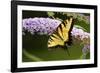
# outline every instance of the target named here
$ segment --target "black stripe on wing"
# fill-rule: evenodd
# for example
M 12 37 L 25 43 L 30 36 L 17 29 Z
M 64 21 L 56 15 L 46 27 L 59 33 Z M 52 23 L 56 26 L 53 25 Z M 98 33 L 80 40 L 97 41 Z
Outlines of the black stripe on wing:
M 59 27 L 61 31 L 62 32 L 62 30 L 61 23 L 57 28 L 55 32 L 53 33 L 55 34 L 63 41 L 62 35 L 61 37 L 58 31 Z M 61 33 L 61 34 L 62 34 L 62 33 Z
M 66 46 L 66 44 L 70 46 L 71 44 L 72 46 L 72 37 L 71 33 L 73 26 L 75 22 L 75 19 L 73 19 L 70 30 L 69 29 L 68 36 L 69 38 L 68 39 L 65 43 Z
M 65 26 L 63 27 L 66 27 L 67 22 L 65 21 L 64 21 L 61 23 Z

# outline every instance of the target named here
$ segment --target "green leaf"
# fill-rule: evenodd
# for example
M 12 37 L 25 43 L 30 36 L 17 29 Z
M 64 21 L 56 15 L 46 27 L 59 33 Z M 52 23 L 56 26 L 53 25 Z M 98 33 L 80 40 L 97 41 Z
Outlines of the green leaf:
M 29 54 L 26 50 L 23 50 L 24 55 L 34 61 L 43 61 L 43 60 L 39 58 L 34 55 Z

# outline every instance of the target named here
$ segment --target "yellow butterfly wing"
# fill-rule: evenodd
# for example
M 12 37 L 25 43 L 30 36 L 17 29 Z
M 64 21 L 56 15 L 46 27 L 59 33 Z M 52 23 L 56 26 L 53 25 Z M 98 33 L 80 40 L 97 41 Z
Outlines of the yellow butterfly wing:
M 63 39 L 62 41 L 61 38 L 54 34 L 52 34 L 54 35 L 50 37 L 48 43 L 48 47 L 51 47 L 59 45 L 64 45 Z M 55 37 L 54 38 L 54 36 L 55 36 Z
M 64 21 L 65 25 L 65 27 L 63 27 L 63 32 L 62 30 L 63 36 L 64 43 L 66 41 L 68 41 L 69 37 L 70 30 L 72 25 L 72 20 L 74 19 L 70 18 L 68 21 L 68 19 Z
M 71 28 L 72 24 L 72 20 L 74 19 L 71 18 L 69 19 L 67 19 L 57 27 L 56 31 L 53 31 L 55 32 L 51 35 L 50 36 L 49 40 L 48 41 L 48 47 L 54 47 L 58 45 L 63 46 L 65 45 L 65 42 L 69 40 L 69 32 Z

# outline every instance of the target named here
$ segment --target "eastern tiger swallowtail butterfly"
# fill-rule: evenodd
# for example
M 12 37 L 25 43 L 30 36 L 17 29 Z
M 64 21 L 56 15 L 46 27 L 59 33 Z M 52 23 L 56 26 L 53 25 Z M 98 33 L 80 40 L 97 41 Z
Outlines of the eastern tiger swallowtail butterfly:
M 71 32 L 73 25 L 73 19 L 74 18 L 70 17 L 68 18 L 59 25 L 56 29 L 50 36 L 48 40 L 48 47 L 49 49 L 56 48 L 62 48 L 67 50 L 69 56 L 68 47 L 69 46 L 70 46 L 72 42 L 71 36 Z

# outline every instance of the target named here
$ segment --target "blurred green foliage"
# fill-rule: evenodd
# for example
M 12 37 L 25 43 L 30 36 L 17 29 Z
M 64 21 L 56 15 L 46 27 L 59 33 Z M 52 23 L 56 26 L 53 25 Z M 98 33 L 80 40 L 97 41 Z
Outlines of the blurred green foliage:
M 47 42 L 49 37 L 46 35 L 36 35 L 34 36 L 30 35 L 25 36 L 27 37 L 23 37 L 23 62 L 28 62 L 26 61 L 30 62 L 28 61 L 33 61 L 33 59 L 29 59 L 33 57 L 28 57 L 30 56 L 26 54 L 25 51 L 27 51 L 27 53 L 28 53 L 34 57 L 35 56 L 36 57 L 41 59 L 39 60 L 38 60 L 39 62 L 42 58 L 43 61 L 47 61 L 60 60 L 74 60 L 79 59 L 82 54 L 82 50 L 81 50 L 83 46 L 84 45 L 80 45 L 79 47 L 79 43 L 75 44 L 74 44 L 69 48 L 68 48 L 70 55 L 71 56 L 69 56 L 67 51 L 62 48 L 57 49 L 59 48 L 49 51 L 47 47 Z M 34 61 L 37 61 L 35 58 L 34 59 Z
M 90 18 L 90 14 L 88 13 L 78 13 L 64 12 L 47 12 L 48 16 L 52 18 L 57 19 L 62 21 L 66 19 L 70 16 L 72 16 L 75 20 L 74 26 L 75 25 L 77 25 L 82 27 L 87 30 L 86 31 L 86 32 L 90 32 L 90 20 L 89 20 Z

